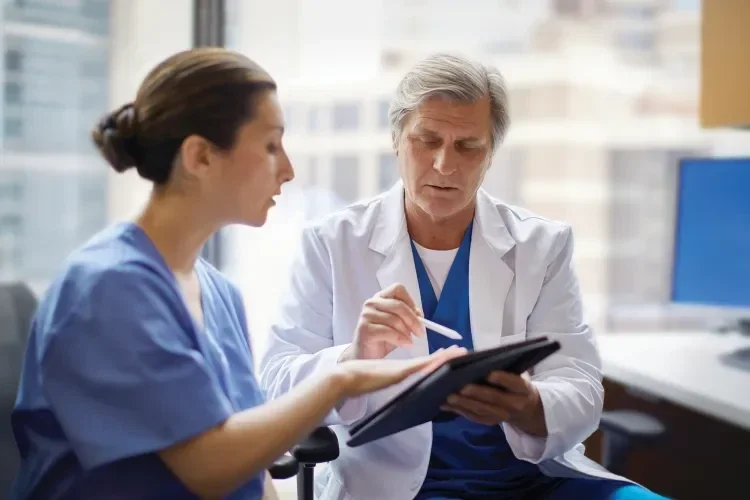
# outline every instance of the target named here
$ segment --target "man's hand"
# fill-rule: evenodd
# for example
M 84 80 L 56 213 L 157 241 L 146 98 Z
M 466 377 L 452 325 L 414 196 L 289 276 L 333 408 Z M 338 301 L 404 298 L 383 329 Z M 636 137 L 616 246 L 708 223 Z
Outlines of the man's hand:
M 508 422 L 528 434 L 540 437 L 545 437 L 547 432 L 542 403 L 537 389 L 530 381 L 527 376 L 519 376 L 505 372 L 497 371 L 491 373 L 488 378 L 488 382 L 498 388 L 475 384 L 466 385 L 459 393 L 450 396 L 443 409 L 463 416 L 472 421 L 487 425 L 497 425 L 503 422 Z
M 364 303 L 351 346 L 340 357 L 339 362 L 357 359 L 382 359 L 397 347 L 408 347 L 412 345 L 412 334 L 423 337 L 427 334 L 420 320 L 421 313 L 416 307 L 414 302 L 403 285 L 395 284 L 378 293 Z

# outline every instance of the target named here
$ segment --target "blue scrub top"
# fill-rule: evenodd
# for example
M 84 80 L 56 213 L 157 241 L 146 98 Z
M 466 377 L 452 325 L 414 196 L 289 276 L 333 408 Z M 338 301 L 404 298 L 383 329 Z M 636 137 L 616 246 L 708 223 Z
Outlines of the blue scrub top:
M 465 498 L 495 500 L 525 498 L 539 498 L 554 486 L 556 480 L 543 475 L 536 465 L 516 458 L 507 442 L 502 425 L 488 426 L 476 423 L 456 414 L 444 412 L 433 422 L 433 439 L 430 460 L 425 480 L 416 499 L 428 500 Z M 465 233 L 438 300 L 426 269 L 413 242 L 412 249 L 422 305 L 425 317 L 462 333 L 462 340 L 456 341 L 427 330 L 427 336 L 430 352 L 456 344 L 473 351 L 472 327 L 470 317 L 469 274 L 470 252 L 473 224 Z
M 224 422 L 233 413 L 262 404 L 264 398 L 255 378 L 245 316 L 240 294 L 218 271 L 200 259 L 196 265 L 202 296 L 205 328 L 199 328 L 190 315 L 173 275 L 147 235 L 133 223 L 121 223 L 104 230 L 71 256 L 59 278 L 53 283 L 41 301 L 32 325 L 16 404 L 12 416 L 12 425 L 22 460 L 21 469 L 9 496 L 10 500 L 33 498 L 56 500 L 119 499 L 196 499 L 162 462 L 156 453 Z M 263 476 L 258 474 L 227 498 L 245 500 L 262 498 Z

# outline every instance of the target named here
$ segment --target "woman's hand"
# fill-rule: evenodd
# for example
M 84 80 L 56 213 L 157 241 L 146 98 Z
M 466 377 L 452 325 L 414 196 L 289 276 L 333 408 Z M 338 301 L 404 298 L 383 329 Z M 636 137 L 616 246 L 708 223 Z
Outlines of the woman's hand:
M 399 383 L 414 374 L 421 373 L 427 374 L 433 371 L 449 360 L 467 353 L 467 349 L 456 347 L 436 351 L 429 356 L 405 360 L 353 360 L 341 362 L 338 366 L 338 372 L 341 376 L 343 386 L 341 388 L 345 397 L 353 397 L 372 392 Z

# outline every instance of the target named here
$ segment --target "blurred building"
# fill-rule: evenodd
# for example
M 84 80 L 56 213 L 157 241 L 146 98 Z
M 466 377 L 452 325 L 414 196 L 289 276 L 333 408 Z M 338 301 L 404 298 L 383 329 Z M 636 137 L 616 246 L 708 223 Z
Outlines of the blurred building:
M 509 82 L 513 127 L 487 176 L 485 187 L 496 196 L 573 225 L 576 237 L 576 262 L 592 322 L 603 327 L 613 306 L 665 303 L 669 297 L 676 163 L 681 156 L 711 152 L 712 137 L 699 129 L 696 117 L 700 12 L 697 3 L 656 0 L 559 0 L 544 2 L 478 1 L 457 10 L 444 0 L 381 1 L 368 19 L 383 22 L 378 43 L 352 41 L 352 45 L 365 44 L 359 61 L 335 58 L 328 52 L 305 55 L 305 65 L 294 63 L 296 57 L 286 58 L 281 87 L 289 133 L 286 143 L 297 169 L 299 182 L 332 190 L 340 198 L 349 201 L 372 196 L 392 185 L 397 177 L 387 120 L 388 101 L 402 73 L 418 59 L 436 51 L 447 50 L 475 56 L 500 68 Z M 335 41 L 339 35 L 335 28 L 343 15 L 318 35 Z M 303 35 L 282 47 L 279 57 L 295 51 L 294 43 L 307 43 Z M 349 76 L 343 81 L 327 68 L 332 60 Z M 294 21 L 303 24 L 304 0 L 286 0 L 302 7 Z M 304 67 L 318 66 L 324 75 L 310 75 Z M 373 63 L 379 67 L 371 77 Z
M 41 284 L 49 280 L 70 251 L 107 223 L 107 172 L 90 143 L 89 130 L 107 107 L 109 0 L 4 2 L 0 14 L 0 51 L 4 54 L 0 74 L 4 87 L 0 104 L 0 135 L 2 142 L 0 168 L 0 280 L 22 279 Z

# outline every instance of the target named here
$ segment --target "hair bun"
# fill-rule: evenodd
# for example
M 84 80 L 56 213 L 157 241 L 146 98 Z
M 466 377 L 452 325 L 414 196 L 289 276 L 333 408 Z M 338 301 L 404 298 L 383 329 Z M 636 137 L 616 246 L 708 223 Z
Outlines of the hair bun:
M 92 132 L 92 139 L 104 157 L 117 172 L 122 172 L 130 168 L 137 166 L 139 158 L 137 140 L 137 113 L 133 103 L 129 103 L 112 112 L 106 114 Z

